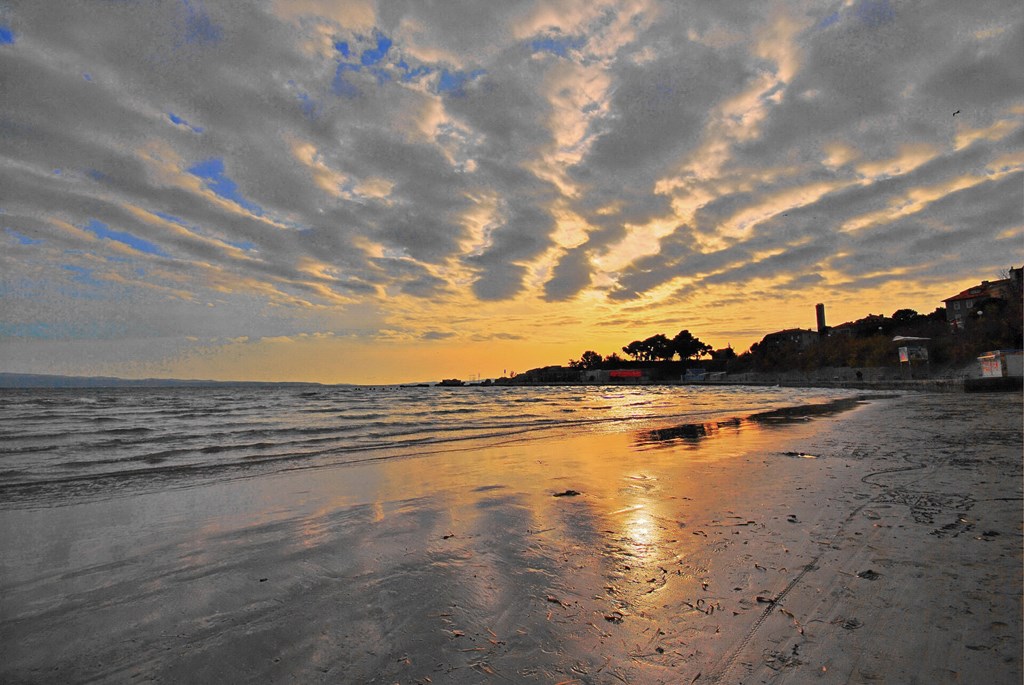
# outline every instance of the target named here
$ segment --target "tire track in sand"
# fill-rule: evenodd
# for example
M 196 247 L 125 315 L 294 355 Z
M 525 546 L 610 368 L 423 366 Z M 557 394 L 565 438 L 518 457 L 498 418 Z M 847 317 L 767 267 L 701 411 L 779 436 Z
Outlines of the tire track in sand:
M 803 579 L 809 572 L 819 569 L 818 563 L 824 554 L 823 550 L 815 555 L 789 583 L 771 601 L 738 644 L 734 647 L 719 667 L 709 674 L 709 682 L 713 684 L 721 682 L 733 668 L 740 654 L 745 650 L 767 618 L 780 606 L 782 601 Z M 885 484 L 874 482 L 868 479 L 884 475 L 923 469 L 928 465 L 922 462 L 911 462 L 911 465 L 877 470 L 865 475 L 860 479 L 863 483 L 877 487 L 886 488 Z M 836 542 L 840 536 L 844 534 L 847 526 L 863 509 L 872 504 L 876 504 L 885 493 L 880 493 L 857 506 L 849 513 L 836 530 L 830 540 L 830 546 Z M 901 457 L 910 463 L 910 457 L 904 453 Z

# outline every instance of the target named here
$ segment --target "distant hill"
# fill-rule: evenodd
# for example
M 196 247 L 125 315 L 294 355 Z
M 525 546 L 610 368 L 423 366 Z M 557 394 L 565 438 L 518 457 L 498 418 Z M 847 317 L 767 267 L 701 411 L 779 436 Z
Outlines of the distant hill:
M 0 388 L 8 389 L 19 388 L 100 388 L 123 387 L 196 387 L 219 386 L 318 386 L 322 384 L 301 382 L 276 382 L 194 380 L 184 379 L 125 379 L 114 377 L 90 376 L 92 377 L 36 374 L 0 373 Z

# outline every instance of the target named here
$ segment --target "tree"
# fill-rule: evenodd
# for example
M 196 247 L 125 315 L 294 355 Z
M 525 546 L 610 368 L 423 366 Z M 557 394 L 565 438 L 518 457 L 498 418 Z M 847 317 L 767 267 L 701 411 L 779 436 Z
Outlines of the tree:
M 648 359 L 649 355 L 649 350 L 643 341 L 635 340 L 622 348 L 623 352 L 637 361 L 644 361 Z
M 570 368 L 586 370 L 598 368 L 603 360 L 601 355 L 591 350 L 588 350 L 584 352 L 579 360 L 570 359 L 568 363 Z
M 613 352 L 604 359 L 605 366 L 616 366 L 620 364 L 624 361 L 617 353 Z
M 709 345 L 704 343 L 694 336 L 687 330 L 681 330 L 671 341 L 673 351 L 679 355 L 682 360 L 695 359 L 711 352 L 713 348 Z
M 643 342 L 647 349 L 649 354 L 649 359 L 653 359 L 668 361 L 672 359 L 676 352 L 673 342 L 668 339 L 665 335 L 659 333 L 644 340 Z
M 915 321 L 920 315 L 914 309 L 899 309 L 892 314 L 891 319 L 896 323 L 909 323 Z
M 737 355 L 731 346 L 717 350 L 712 350 L 710 353 L 712 359 L 716 361 L 729 361 L 737 358 Z

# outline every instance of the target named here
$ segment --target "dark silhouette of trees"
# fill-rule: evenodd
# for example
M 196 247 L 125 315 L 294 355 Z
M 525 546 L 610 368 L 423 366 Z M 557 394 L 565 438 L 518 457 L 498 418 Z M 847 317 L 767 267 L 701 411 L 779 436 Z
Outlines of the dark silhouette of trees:
M 712 350 L 710 353 L 711 359 L 715 361 L 730 361 L 736 359 L 737 355 L 731 346 L 726 346 L 728 347 L 717 350 Z
M 644 343 L 650 353 L 650 358 L 656 360 L 671 361 L 676 352 L 673 342 L 664 335 L 659 333 L 646 339 Z
M 899 324 L 911 323 L 921 316 L 913 309 L 900 309 L 893 313 L 891 317 L 892 321 Z
M 715 350 L 684 329 L 670 339 L 661 333 L 631 342 L 620 350 L 630 359 L 626 361 L 616 353 L 603 357 L 590 349 L 578 360 L 570 360 L 570 366 L 579 370 L 608 369 L 640 365 L 647 367 L 651 378 L 678 378 L 679 371 L 670 363 L 654 365 L 650 362 L 671 362 L 677 354 L 683 362 L 710 356 L 710 361 L 701 364 L 705 369 L 722 370 L 727 372 L 809 370 L 825 367 L 880 367 L 899 368 L 898 347 L 907 344 L 892 340 L 896 336 L 927 338 L 920 343 L 927 348 L 931 365 L 963 364 L 971 361 L 984 351 L 1010 348 L 1019 349 L 1024 343 L 1024 296 L 1020 270 L 1013 269 L 1000 283 L 1004 289 L 994 296 L 978 300 L 971 315 L 956 329 L 951 329 L 945 306 L 924 314 L 908 308 L 898 309 L 889 316 L 874 314 L 830 328 L 826 334 L 812 339 L 788 340 L 765 339 L 752 345 L 749 351 L 738 355 L 731 347 Z
M 621 349 L 636 361 L 670 361 L 678 354 L 681 359 L 695 359 L 711 352 L 712 347 L 695 338 L 688 330 L 682 330 L 672 339 L 668 339 L 666 335 L 659 333 L 643 340 L 636 340 Z
M 604 360 L 602 356 L 596 352 L 591 350 L 587 350 L 582 355 L 580 360 L 570 360 L 569 365 L 571 368 L 589 370 L 599 368 Z
M 695 359 L 710 353 L 713 350 L 711 346 L 702 342 L 688 331 L 684 329 L 679 332 L 671 341 L 673 352 L 678 354 L 681 360 Z
M 636 361 L 645 361 L 648 359 L 649 351 L 645 346 L 643 341 L 635 340 L 622 348 L 622 351 Z

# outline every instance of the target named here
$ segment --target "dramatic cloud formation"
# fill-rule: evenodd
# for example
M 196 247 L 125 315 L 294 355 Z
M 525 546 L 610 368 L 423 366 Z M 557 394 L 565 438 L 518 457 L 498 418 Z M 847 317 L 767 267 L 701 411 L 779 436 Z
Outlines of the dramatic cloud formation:
M 967 285 L 1024 261 L 1024 6 L 1012 0 L 944 3 L 843 0 L 832 2 L 516 1 L 294 0 L 235 3 L 198 0 L 66 1 L 0 5 L 0 370 L 374 382 L 500 372 L 562 361 L 591 347 L 607 354 L 635 337 L 688 328 L 716 346 L 745 347 L 773 329 L 813 325 L 813 303 L 826 301 L 833 321 L 910 306 L 927 312 Z

